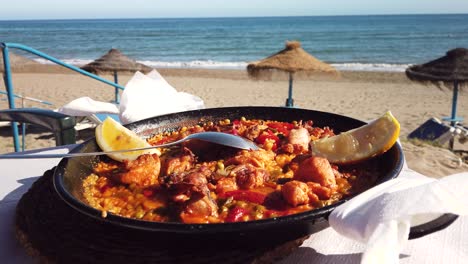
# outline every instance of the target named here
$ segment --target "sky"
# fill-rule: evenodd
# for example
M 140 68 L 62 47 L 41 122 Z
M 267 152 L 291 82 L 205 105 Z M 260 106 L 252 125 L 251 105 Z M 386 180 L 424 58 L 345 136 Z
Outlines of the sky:
M 58 19 L 76 19 L 83 18 L 92 19 L 115 18 L 142 18 L 217 17 L 268 16 L 311 16 L 334 15 L 359 15 L 382 14 L 435 14 L 468 13 L 468 0 L 77 0 L 73 1 L 65 0 L 0 0 L 0 20 Z

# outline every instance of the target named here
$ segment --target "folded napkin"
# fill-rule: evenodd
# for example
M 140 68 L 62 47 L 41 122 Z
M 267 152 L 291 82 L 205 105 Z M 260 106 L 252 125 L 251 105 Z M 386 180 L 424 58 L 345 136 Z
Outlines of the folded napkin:
M 171 113 L 204 108 L 204 103 L 202 99 L 194 95 L 183 92 L 179 92 L 173 87 L 154 69 L 147 76 L 137 71 L 126 85 L 121 97 L 121 101 L 119 106 L 111 103 L 96 101 L 88 97 L 82 97 L 74 100 L 60 108 L 56 111 L 73 116 L 89 116 L 93 114 L 103 113 L 110 114 L 119 114 L 120 121 L 125 124 L 141 120 L 146 118 Z
M 399 263 L 399 254 L 408 239 L 410 227 L 419 224 L 418 221 L 447 213 L 462 215 L 468 215 L 468 172 L 451 175 L 438 180 L 427 177 L 407 168 L 406 164 L 399 177 L 379 185 L 353 198 L 349 201 L 338 207 L 332 212 L 329 218 L 330 226 L 341 235 L 366 244 L 366 248 L 360 263 Z
M 121 122 L 125 124 L 151 117 L 171 113 L 204 108 L 204 104 L 202 99 L 194 95 L 183 92 L 179 92 L 170 85 L 165 80 L 157 71 L 154 70 L 147 75 L 137 72 L 126 85 L 122 95 L 119 109 Z
M 64 114 L 72 116 L 87 116 L 98 113 L 117 114 L 119 113 L 119 109 L 115 104 L 104 102 L 94 100 L 89 97 L 82 97 L 72 101 L 58 109 L 57 111 Z

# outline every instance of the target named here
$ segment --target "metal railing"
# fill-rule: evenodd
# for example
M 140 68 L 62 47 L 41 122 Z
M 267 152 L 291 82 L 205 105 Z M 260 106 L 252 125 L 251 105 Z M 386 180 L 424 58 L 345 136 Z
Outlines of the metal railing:
M 0 42 L 0 48 L 2 49 L 4 65 L 4 81 L 6 88 L 9 107 L 11 109 L 15 108 L 13 83 L 12 82 L 12 75 L 10 63 L 9 52 L 9 48 L 19 49 L 33 54 L 38 56 L 81 74 L 99 81 L 114 87 L 123 91 L 124 87 L 118 84 L 105 79 L 101 77 L 83 70 L 75 66 L 66 63 L 61 61 L 60 60 L 49 55 L 22 44 L 14 43 L 8 43 Z M 13 137 L 15 153 L 16 152 L 20 151 L 19 137 L 18 128 L 16 122 L 12 122 L 11 125 Z M 118 94 L 117 92 L 115 100 L 118 104 Z

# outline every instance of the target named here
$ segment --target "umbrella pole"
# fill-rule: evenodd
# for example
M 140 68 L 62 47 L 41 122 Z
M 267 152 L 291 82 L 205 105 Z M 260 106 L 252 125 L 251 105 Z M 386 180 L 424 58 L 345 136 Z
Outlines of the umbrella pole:
M 294 105 L 294 100 L 292 99 L 293 83 L 293 73 L 291 72 L 289 72 L 289 82 L 288 99 L 286 101 L 286 107 L 293 107 Z
M 458 81 L 454 81 L 454 86 L 452 102 L 451 122 L 451 126 L 454 127 L 455 127 L 457 120 L 456 113 L 457 109 L 458 91 Z M 452 151 L 454 147 L 454 137 L 452 137 L 449 142 L 449 147 Z
M 115 90 L 115 103 L 118 104 L 120 103 L 119 93 L 119 89 L 116 85 Z M 114 83 L 118 84 L 118 78 L 117 71 L 114 71 Z

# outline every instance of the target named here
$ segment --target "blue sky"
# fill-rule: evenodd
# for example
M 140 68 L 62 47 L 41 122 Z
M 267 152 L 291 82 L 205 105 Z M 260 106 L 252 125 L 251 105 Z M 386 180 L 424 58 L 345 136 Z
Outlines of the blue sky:
M 45 19 L 108 18 L 156 18 L 179 17 L 215 17 L 238 16 L 302 16 L 335 15 L 384 14 L 427 14 L 450 13 L 468 13 L 468 0 L 320 0 L 197 0 L 78 0 L 74 1 L 64 0 L 0 0 L 1 5 L 0 12 L 0 20 Z

